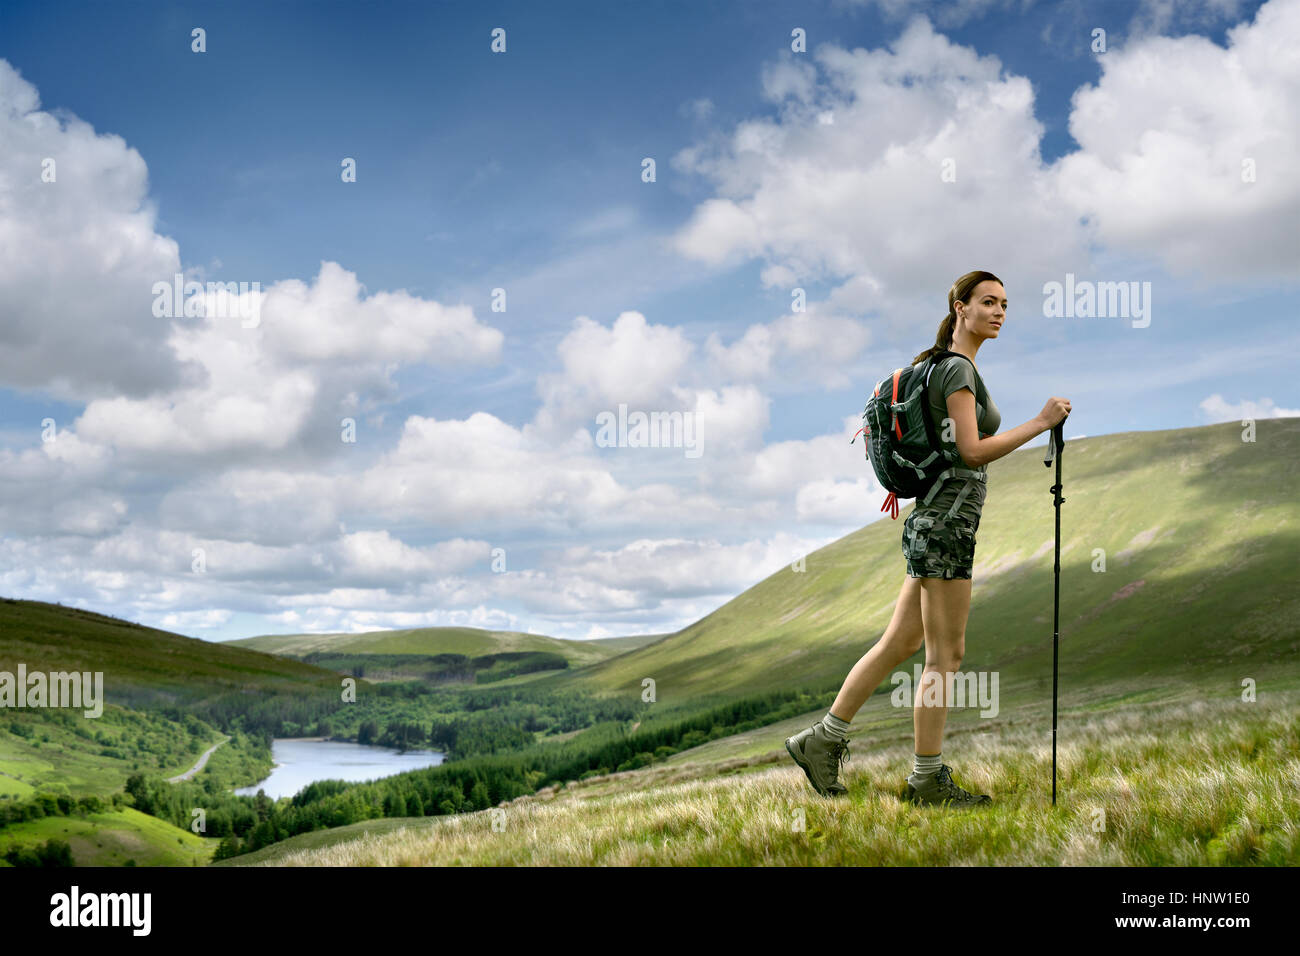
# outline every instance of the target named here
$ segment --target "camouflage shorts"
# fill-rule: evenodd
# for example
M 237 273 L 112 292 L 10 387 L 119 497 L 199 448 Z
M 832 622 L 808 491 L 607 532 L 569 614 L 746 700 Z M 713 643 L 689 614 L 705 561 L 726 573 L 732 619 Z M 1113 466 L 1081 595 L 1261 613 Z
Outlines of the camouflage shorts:
M 968 520 L 956 516 L 949 518 L 946 514 L 914 510 L 905 521 L 902 539 L 902 546 L 908 576 L 953 579 L 971 579 L 978 521 L 973 527 Z

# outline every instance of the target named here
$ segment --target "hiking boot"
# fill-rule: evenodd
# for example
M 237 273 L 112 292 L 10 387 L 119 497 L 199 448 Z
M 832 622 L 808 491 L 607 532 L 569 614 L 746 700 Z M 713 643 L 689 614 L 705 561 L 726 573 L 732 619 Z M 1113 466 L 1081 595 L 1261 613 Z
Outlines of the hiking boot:
M 985 794 L 975 795 L 956 785 L 951 778 L 951 767 L 943 764 L 939 771 L 922 783 L 919 789 L 913 784 L 913 776 L 909 775 L 902 798 L 917 805 L 928 804 L 941 805 L 956 808 L 972 807 L 991 803 L 991 797 Z
M 847 788 L 837 779 L 840 766 L 848 760 L 849 750 L 847 741 L 830 735 L 820 720 L 810 728 L 786 739 L 785 745 L 792 758 L 803 770 L 818 793 L 824 796 L 837 796 L 847 792 Z

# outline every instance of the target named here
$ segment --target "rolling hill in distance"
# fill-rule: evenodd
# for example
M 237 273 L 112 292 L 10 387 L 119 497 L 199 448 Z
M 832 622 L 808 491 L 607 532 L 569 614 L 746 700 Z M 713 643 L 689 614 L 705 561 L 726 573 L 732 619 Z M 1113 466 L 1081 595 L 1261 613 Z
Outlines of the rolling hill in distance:
M 300 657 L 311 653 L 331 652 L 347 654 L 459 654 L 472 657 L 499 653 L 538 652 L 556 653 L 567 659 L 572 667 L 580 667 L 604 660 L 658 639 L 658 635 L 606 638 L 588 641 L 570 640 L 529 633 L 461 627 L 429 627 L 424 628 L 348 633 L 324 633 L 281 635 L 265 635 L 222 642 L 226 646 L 237 647 L 290 657 Z
M 28 671 L 103 671 L 106 700 L 122 705 L 187 702 L 227 692 L 306 689 L 323 681 L 335 682 L 336 674 L 291 659 L 193 638 L 79 608 L 34 601 L 0 598 L 0 670 L 14 671 L 18 662 L 24 663 Z

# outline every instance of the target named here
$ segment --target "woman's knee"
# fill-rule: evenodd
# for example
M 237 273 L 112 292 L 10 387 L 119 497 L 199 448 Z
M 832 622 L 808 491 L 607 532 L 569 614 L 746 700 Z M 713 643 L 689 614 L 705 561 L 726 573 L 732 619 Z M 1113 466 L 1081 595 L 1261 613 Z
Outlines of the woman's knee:
M 926 641 L 926 655 L 927 661 L 944 662 L 959 666 L 964 656 L 965 642 L 964 630 L 955 635 L 936 638 L 932 637 Z
M 964 656 L 964 647 L 957 647 L 939 655 L 933 655 L 927 653 L 925 669 L 946 672 L 954 672 L 959 670 Z
M 924 644 L 924 631 L 913 634 L 895 632 L 887 634 L 884 640 L 887 652 L 895 663 L 900 663 L 915 654 Z

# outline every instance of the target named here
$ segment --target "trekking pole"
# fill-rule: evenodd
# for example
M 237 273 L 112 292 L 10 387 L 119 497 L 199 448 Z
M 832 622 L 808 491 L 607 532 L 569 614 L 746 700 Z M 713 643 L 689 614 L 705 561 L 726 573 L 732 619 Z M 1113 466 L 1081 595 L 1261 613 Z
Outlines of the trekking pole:
M 1055 456 L 1055 484 L 1048 489 L 1054 494 L 1055 519 L 1054 600 L 1053 631 L 1053 693 L 1052 718 L 1052 806 L 1056 805 L 1057 755 L 1057 704 L 1058 682 L 1059 614 L 1060 540 L 1060 507 L 1064 500 L 1060 493 L 1062 489 L 1062 463 L 1064 418 L 1051 429 L 1044 465 L 1048 467 Z

